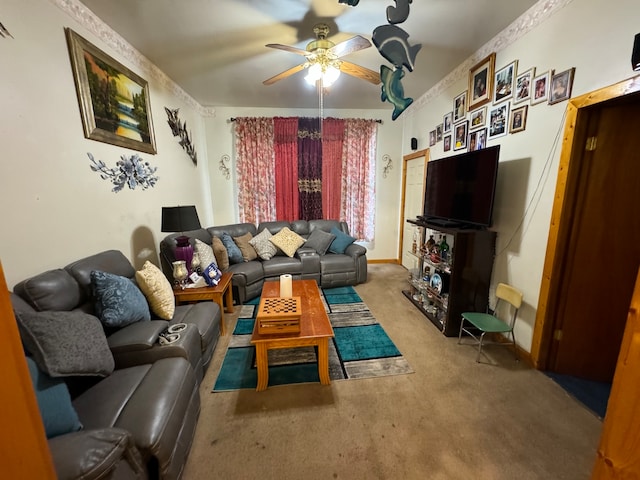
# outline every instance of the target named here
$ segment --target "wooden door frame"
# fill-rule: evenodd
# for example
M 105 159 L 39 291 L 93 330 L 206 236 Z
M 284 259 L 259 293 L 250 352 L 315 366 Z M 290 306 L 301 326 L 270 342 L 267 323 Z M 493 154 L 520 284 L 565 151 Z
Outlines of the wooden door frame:
M 555 323 L 555 317 L 559 307 L 561 290 L 560 280 L 562 270 L 568 260 L 569 254 L 567 247 L 574 212 L 572 200 L 576 190 L 577 176 L 579 169 L 578 161 L 582 156 L 587 136 L 587 122 L 581 121 L 588 116 L 588 111 L 582 109 L 640 91 L 640 75 L 569 100 L 567 108 L 562 148 L 559 163 L 557 180 L 539 297 L 531 349 L 531 357 L 536 369 L 547 370 Z
M 425 181 L 426 177 L 427 164 L 429 160 L 429 149 L 423 149 L 403 156 L 402 177 L 402 185 L 401 198 L 400 213 L 399 236 L 398 255 L 395 263 L 402 264 L 402 252 L 404 232 L 404 225 L 406 220 L 404 217 L 406 198 L 405 200 L 406 190 L 406 185 L 407 163 L 409 161 L 417 158 L 424 157 L 425 166 L 424 173 L 425 176 L 423 180 L 423 193 L 422 197 L 424 198 L 424 190 L 426 183 Z

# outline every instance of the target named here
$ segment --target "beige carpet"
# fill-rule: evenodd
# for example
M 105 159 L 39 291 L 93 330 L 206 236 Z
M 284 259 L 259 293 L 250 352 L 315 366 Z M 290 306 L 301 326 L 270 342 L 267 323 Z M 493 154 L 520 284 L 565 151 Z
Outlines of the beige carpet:
M 211 393 L 230 336 L 222 337 L 201 386 L 202 409 L 192 449 L 183 476 L 185 480 L 214 479 L 460 479 L 523 480 L 589 479 L 602 426 L 599 419 L 543 374 L 513 359 L 512 352 L 504 347 L 488 347 L 484 364 L 476 364 L 474 347 L 457 345 L 457 339 L 444 337 L 400 292 L 406 286 L 407 271 L 399 265 L 375 264 L 369 266 L 369 281 L 355 288 L 416 373 L 372 379 L 335 381 L 329 386 L 310 384 L 273 387 L 264 392 L 244 391 Z M 236 316 L 227 315 L 227 331 L 232 330 Z

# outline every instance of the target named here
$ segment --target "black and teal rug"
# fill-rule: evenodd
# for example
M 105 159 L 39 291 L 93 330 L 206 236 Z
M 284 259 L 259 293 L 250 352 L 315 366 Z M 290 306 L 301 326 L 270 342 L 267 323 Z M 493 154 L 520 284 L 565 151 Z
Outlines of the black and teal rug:
M 323 301 L 334 330 L 335 337 L 329 342 L 329 368 L 331 380 L 356 379 L 413 373 L 413 371 L 403 356 L 353 288 L 349 287 L 322 289 Z M 213 391 L 226 391 L 242 389 L 255 389 L 257 384 L 257 371 L 255 365 L 255 348 L 249 343 L 260 298 L 256 298 L 241 307 L 241 311 Z M 315 349 L 310 347 L 269 351 L 269 386 L 313 382 L 319 382 Z

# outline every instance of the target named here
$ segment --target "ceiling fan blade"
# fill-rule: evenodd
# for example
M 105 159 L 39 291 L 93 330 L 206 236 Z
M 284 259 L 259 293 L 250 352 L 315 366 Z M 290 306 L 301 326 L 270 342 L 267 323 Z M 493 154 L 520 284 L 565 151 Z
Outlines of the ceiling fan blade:
M 278 81 L 294 74 L 308 67 L 308 63 L 305 62 L 282 72 L 262 82 L 265 85 L 270 85 Z
M 365 38 L 359 35 L 357 35 L 349 39 L 339 43 L 329 49 L 329 52 L 333 54 L 337 57 L 341 57 L 355 52 L 364 49 L 371 47 L 371 42 Z
M 278 49 L 305 56 L 309 54 L 309 52 L 292 46 L 280 44 L 268 44 L 264 46 L 271 48 Z
M 352 76 L 365 80 L 375 85 L 379 84 L 381 82 L 379 73 L 364 67 L 342 60 L 340 64 L 340 70 L 345 73 Z

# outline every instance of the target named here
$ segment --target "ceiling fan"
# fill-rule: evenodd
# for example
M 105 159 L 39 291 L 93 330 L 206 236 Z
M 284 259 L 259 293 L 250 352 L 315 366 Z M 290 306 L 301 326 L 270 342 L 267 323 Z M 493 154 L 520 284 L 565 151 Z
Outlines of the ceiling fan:
M 269 85 L 308 68 L 309 72 L 305 79 L 312 84 L 319 82 L 321 87 L 328 87 L 339 76 L 340 72 L 365 80 L 375 85 L 380 84 L 380 77 L 379 73 L 369 69 L 341 59 L 342 57 L 363 49 L 369 48 L 371 44 L 367 39 L 359 35 L 353 37 L 340 43 L 336 44 L 327 39 L 329 28 L 326 23 L 319 23 L 312 27 L 317 39 L 308 43 L 305 50 L 296 47 L 280 44 L 267 44 L 266 47 L 278 49 L 298 54 L 306 57 L 306 61 L 280 73 L 264 81 L 263 84 Z

